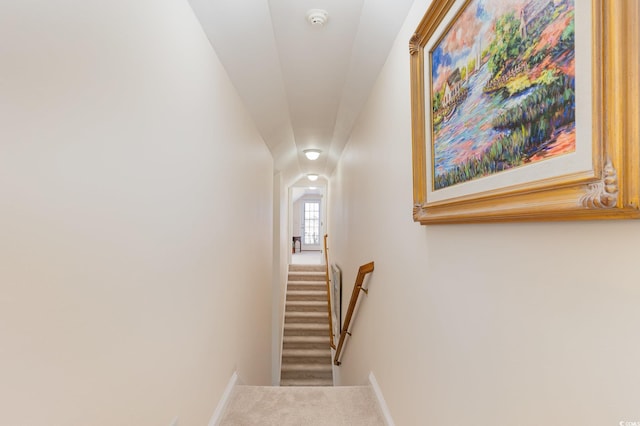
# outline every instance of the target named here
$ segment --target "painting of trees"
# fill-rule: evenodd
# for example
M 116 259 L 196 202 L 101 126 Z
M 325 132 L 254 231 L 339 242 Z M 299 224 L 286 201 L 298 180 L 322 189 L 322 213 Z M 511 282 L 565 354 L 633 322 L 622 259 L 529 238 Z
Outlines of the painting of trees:
M 490 58 L 488 63 L 489 69 L 495 78 L 505 67 L 508 63 L 514 60 L 520 55 L 523 44 L 523 40 L 519 30 L 520 23 L 513 13 L 508 13 L 499 17 L 496 22 L 495 29 L 495 37 L 489 47 Z

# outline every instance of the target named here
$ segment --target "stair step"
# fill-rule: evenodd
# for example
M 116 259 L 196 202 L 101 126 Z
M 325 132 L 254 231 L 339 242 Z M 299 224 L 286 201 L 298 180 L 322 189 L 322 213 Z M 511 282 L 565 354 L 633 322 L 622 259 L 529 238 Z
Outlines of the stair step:
M 326 286 L 323 282 L 323 284 L 314 285 L 302 284 L 304 285 L 296 284 L 289 284 L 287 287 L 287 292 L 296 291 L 301 292 L 312 291 L 316 291 L 323 292 L 326 298 L 327 290 Z
M 323 332 L 323 335 L 319 336 L 297 335 L 285 335 L 283 341 L 283 349 L 324 349 L 330 347 L 330 341 L 327 332 Z
M 328 313 L 326 312 L 312 311 L 292 311 L 284 313 L 288 317 L 310 317 L 326 319 L 328 322 Z
M 292 285 L 313 286 L 321 286 L 326 289 L 326 283 L 323 279 L 323 281 L 314 281 L 294 280 L 288 280 L 288 286 Z
M 294 380 L 300 379 L 309 380 L 307 379 L 324 380 L 332 380 L 332 369 L 330 364 L 326 362 L 326 365 L 314 364 L 315 365 L 307 364 L 309 365 L 301 364 L 282 364 L 281 380 L 295 379 Z M 288 365 L 294 366 L 289 369 Z M 324 367 L 322 368 L 314 368 L 316 367 Z
M 325 282 L 315 282 L 293 281 L 289 281 L 287 285 L 287 291 L 304 291 L 308 290 L 315 291 L 324 291 L 326 294 L 327 288 Z
M 313 290 L 305 291 L 300 291 L 295 290 L 291 291 L 287 291 L 287 296 L 286 294 L 287 301 L 326 301 L 327 297 L 327 293 L 325 289 L 325 291 L 317 291 Z
M 284 341 L 288 343 L 324 343 L 329 344 L 329 336 L 285 336 Z
M 322 265 L 321 267 L 316 270 L 289 270 L 289 274 L 294 276 L 299 275 L 319 276 L 324 278 L 326 272 L 324 266 Z
M 279 386 L 333 386 L 333 379 L 282 379 Z
M 327 355 L 330 356 L 330 352 L 329 348 L 325 349 L 287 349 L 282 352 L 283 357 L 286 356 L 312 357 L 317 356 L 323 356 Z
M 315 265 L 293 264 L 289 264 L 289 271 L 293 271 L 297 272 L 302 271 L 306 271 L 323 272 L 327 269 L 325 265 L 319 265 L 315 264 Z
M 304 323 L 285 323 L 284 330 L 284 336 L 317 336 L 322 337 L 326 336 L 328 339 L 329 333 L 329 329 L 328 324 Z
M 329 328 L 327 323 L 285 323 L 284 327 L 286 332 L 286 330 L 306 330 L 308 331 L 319 330 L 329 333 Z
M 299 311 L 318 311 L 327 312 L 327 300 L 319 301 L 295 301 L 287 301 L 285 309 L 286 312 Z
M 326 272 L 302 271 L 289 271 L 288 276 L 288 281 L 294 281 L 317 282 L 321 282 L 326 281 Z
M 328 313 L 319 311 L 290 311 L 285 313 L 285 323 L 291 323 L 295 322 L 302 323 L 322 323 L 326 325 L 328 321 Z
M 282 365 L 289 364 L 326 365 L 331 365 L 331 351 L 328 349 L 283 349 L 282 354 Z
M 282 372 L 332 372 L 332 364 L 315 364 L 293 363 L 283 363 L 281 369 Z
M 298 336 L 319 337 L 323 337 L 329 338 L 329 328 L 328 324 L 324 323 L 300 322 L 286 322 L 284 325 L 284 336 Z
M 317 290 L 294 290 L 292 291 L 287 291 L 287 296 L 317 296 L 325 298 L 321 300 L 326 300 L 326 290 L 321 291 Z

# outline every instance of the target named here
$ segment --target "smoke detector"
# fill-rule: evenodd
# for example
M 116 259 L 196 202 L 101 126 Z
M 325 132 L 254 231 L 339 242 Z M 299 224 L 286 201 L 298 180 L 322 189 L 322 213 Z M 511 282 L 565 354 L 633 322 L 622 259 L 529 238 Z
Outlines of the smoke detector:
M 319 28 L 323 27 L 326 23 L 328 19 L 328 12 L 324 10 L 320 9 L 312 9 L 307 12 L 307 19 L 310 24 L 314 27 L 318 27 Z

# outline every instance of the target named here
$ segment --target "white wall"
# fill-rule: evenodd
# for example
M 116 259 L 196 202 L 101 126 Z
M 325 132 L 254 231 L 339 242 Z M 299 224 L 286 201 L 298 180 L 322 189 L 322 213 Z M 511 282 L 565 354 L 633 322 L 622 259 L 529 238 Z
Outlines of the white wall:
M 340 368 L 340 384 L 365 384 L 369 370 L 374 372 L 397 425 L 617 425 L 622 421 L 640 421 L 640 370 L 638 362 L 640 351 L 640 281 L 638 277 L 638 242 L 640 238 L 640 221 L 420 226 L 411 220 L 412 201 L 409 62 L 408 41 L 430 1 L 416 0 L 330 183 L 330 230 L 332 259 L 343 268 L 345 293 L 349 295 L 358 266 L 373 259 L 376 267 L 368 284 L 371 292 L 364 299 Z
M 282 340 L 283 336 L 284 313 L 289 259 L 291 255 L 291 242 L 288 232 L 288 191 L 284 183 L 284 177 L 282 172 L 277 172 L 274 177 L 274 224 L 273 233 L 274 237 L 273 246 L 273 266 L 272 299 L 271 309 L 272 313 L 272 385 L 277 386 L 280 382 Z
M 0 3 L 0 423 L 7 425 L 168 425 L 177 415 L 181 425 L 206 425 L 234 369 L 245 382 L 264 385 L 270 382 L 273 162 L 186 0 L 54 0 L 7 0 Z

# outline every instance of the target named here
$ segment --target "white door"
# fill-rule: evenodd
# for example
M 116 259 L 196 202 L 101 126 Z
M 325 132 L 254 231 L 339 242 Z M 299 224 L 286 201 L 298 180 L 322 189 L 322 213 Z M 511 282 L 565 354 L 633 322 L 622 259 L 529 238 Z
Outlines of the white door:
M 320 200 L 307 200 L 303 202 L 302 209 L 302 250 L 321 250 L 321 230 L 320 207 Z

